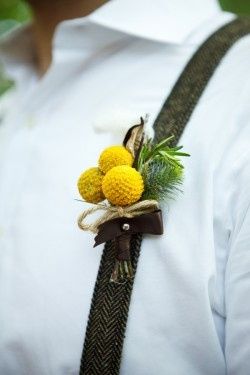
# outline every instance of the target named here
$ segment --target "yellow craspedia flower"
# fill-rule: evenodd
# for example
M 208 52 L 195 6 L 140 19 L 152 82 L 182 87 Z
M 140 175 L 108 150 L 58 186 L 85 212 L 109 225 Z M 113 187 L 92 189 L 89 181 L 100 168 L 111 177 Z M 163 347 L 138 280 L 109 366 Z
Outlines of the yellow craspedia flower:
M 101 172 L 98 167 L 94 167 L 88 169 L 80 175 L 79 179 L 77 184 L 79 192 L 83 199 L 90 203 L 97 203 L 103 201 L 105 198 L 102 191 L 102 183 L 104 175 Z
M 103 192 L 105 196 L 111 204 L 120 206 L 124 206 L 132 204 L 139 200 L 143 192 L 144 186 L 142 177 L 140 173 L 136 169 L 126 165 L 122 165 L 113 168 L 104 176 L 102 186 Z
M 104 174 L 105 174 L 111 169 L 114 167 L 124 165 L 132 166 L 134 160 L 132 154 L 123 146 L 113 146 L 106 148 L 101 154 L 99 160 L 99 167 Z

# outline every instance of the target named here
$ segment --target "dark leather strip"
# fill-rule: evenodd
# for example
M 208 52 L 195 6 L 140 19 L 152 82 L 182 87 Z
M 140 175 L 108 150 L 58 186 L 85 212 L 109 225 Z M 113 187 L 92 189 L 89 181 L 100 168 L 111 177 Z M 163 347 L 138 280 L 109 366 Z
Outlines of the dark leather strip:
M 129 224 L 129 229 L 125 232 L 129 234 L 143 233 L 159 235 L 163 234 L 162 211 L 158 209 L 155 211 L 131 218 L 123 218 L 121 217 L 109 220 L 102 224 L 98 228 L 98 233 L 95 238 L 95 243 L 94 247 L 100 244 L 120 236 L 124 234 L 124 230 L 122 229 L 124 224 Z
M 131 295 L 133 287 L 134 279 L 129 280 L 124 284 L 109 283 L 115 260 L 115 250 L 114 241 L 108 241 L 104 247 L 93 295 L 82 354 L 80 368 L 80 375 L 118 375 L 120 367 Z M 237 40 L 250 32 L 250 22 L 248 18 L 237 18 L 214 33 L 198 50 L 187 65 L 162 108 L 154 124 L 156 142 L 172 134 L 176 135 L 173 144 L 177 144 L 182 133 L 209 80 L 212 76 L 216 68 L 229 49 Z M 141 247 L 142 235 L 137 233 L 131 237 L 131 257 L 134 274 L 136 271 Z

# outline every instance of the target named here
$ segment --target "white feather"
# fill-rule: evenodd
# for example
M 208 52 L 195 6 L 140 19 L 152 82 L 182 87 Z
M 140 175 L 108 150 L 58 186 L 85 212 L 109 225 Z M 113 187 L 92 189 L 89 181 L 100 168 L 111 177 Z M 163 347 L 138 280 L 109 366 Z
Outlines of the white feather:
M 112 109 L 114 110 L 100 112 L 93 122 L 93 126 L 97 131 L 102 132 L 108 132 L 113 134 L 119 136 L 125 135 L 129 128 L 137 124 L 140 124 L 140 118 L 146 119 L 146 114 L 139 113 L 139 111 L 131 110 L 126 110 Z M 153 138 L 154 132 L 152 128 L 152 122 L 150 125 L 150 117 L 145 124 L 145 132 L 148 138 Z

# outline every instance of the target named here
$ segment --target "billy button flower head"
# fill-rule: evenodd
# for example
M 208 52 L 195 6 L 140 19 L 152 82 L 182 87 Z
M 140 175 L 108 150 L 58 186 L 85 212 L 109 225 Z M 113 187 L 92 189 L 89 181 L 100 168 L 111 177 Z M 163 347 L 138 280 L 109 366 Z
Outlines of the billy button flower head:
M 99 160 L 99 167 L 101 171 L 105 174 L 114 167 L 123 165 L 132 166 L 134 159 L 131 153 L 123 146 L 118 145 L 120 146 L 112 146 L 105 149 L 101 154 Z
M 111 204 L 119 206 L 123 206 L 130 205 L 136 202 L 140 199 L 144 189 L 144 185 L 142 177 L 140 173 L 136 169 L 126 165 L 122 165 L 110 169 L 103 179 L 102 186 L 103 192 L 105 196 Z
M 93 167 L 88 169 L 80 175 L 77 185 L 78 186 L 78 190 L 81 196 L 86 202 L 93 203 L 98 203 L 104 200 L 105 198 L 102 191 L 102 183 L 104 175 L 102 173 L 97 167 Z

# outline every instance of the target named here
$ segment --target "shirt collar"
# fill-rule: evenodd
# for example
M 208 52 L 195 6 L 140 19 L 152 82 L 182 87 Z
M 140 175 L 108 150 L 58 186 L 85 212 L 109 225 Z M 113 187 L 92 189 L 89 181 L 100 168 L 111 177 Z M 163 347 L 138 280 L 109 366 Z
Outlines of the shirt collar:
M 153 0 L 110 0 L 91 14 L 85 17 L 61 22 L 56 29 L 54 40 L 54 45 L 55 49 L 66 48 L 79 48 L 79 41 L 84 39 L 86 28 L 86 24 L 96 25 L 102 27 L 108 32 L 106 38 L 112 38 L 111 32 L 115 32 L 158 42 L 174 44 L 183 44 L 193 32 L 201 25 L 222 12 L 216 0 Z M 2 38 L 0 45 L 1 58 L 7 67 L 8 72 L 8 65 L 14 63 L 32 64 L 34 58 L 33 51 L 33 42 L 30 24 L 23 27 L 19 27 Z M 98 32 L 96 38 L 98 43 Z
M 114 0 L 107 3 L 88 16 L 91 21 L 106 27 L 139 37 L 145 38 L 167 43 L 182 44 L 192 31 L 200 26 L 204 22 L 215 15 L 221 12 L 220 8 L 216 0 L 155 0 Z

